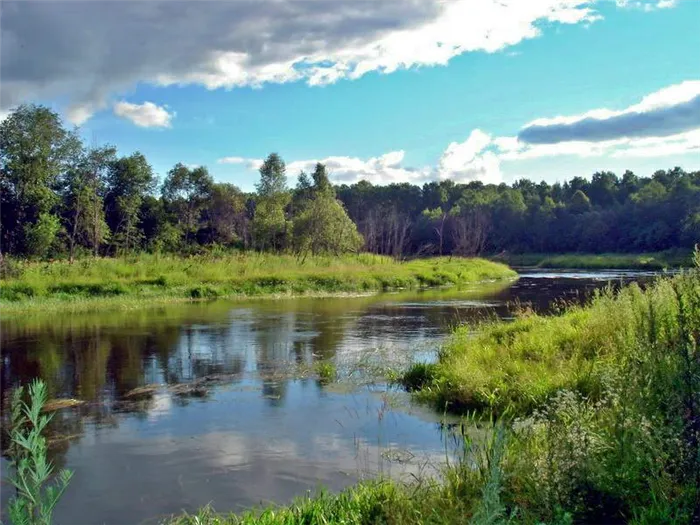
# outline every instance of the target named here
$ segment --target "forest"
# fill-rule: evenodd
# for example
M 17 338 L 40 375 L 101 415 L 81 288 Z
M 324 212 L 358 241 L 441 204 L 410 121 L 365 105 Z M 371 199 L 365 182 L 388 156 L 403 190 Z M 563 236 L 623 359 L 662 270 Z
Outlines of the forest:
M 0 254 L 33 259 L 120 255 L 142 251 L 191 255 L 217 247 L 293 253 L 304 259 L 307 255 L 351 253 L 362 251 L 396 257 L 438 255 L 470 256 L 501 253 L 636 252 L 689 248 L 700 241 L 700 171 L 688 172 L 678 167 L 643 176 L 627 170 L 622 176 L 606 171 L 553 184 L 522 179 L 512 184 L 486 185 L 478 181 L 465 184 L 447 180 L 428 182 L 421 186 L 405 183 L 382 186 L 363 181 L 350 185 L 333 185 L 327 167 L 319 163 L 312 173 L 288 173 L 282 156 L 273 152 L 262 162 L 254 192 L 244 192 L 233 184 L 215 181 L 204 166 L 194 167 L 178 162 L 160 179 L 141 152 L 121 156 L 112 145 L 85 145 L 76 129 L 66 129 L 58 114 L 42 105 L 22 105 L 0 123 Z

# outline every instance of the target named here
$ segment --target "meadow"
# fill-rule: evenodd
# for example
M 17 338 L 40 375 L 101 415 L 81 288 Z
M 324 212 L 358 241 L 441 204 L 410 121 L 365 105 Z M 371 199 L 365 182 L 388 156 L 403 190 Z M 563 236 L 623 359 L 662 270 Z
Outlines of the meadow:
M 6 259 L 0 286 L 0 307 L 6 315 L 33 311 L 70 310 L 91 310 L 109 307 L 130 307 L 169 302 L 211 299 L 222 297 L 361 293 L 421 287 L 449 286 L 516 277 L 516 273 L 503 264 L 483 260 L 452 257 L 421 259 L 400 262 L 388 257 L 365 254 L 353 255 L 308 257 L 303 261 L 291 255 L 277 255 L 249 252 L 183 257 L 146 254 L 122 258 L 86 258 L 75 261 L 31 262 Z

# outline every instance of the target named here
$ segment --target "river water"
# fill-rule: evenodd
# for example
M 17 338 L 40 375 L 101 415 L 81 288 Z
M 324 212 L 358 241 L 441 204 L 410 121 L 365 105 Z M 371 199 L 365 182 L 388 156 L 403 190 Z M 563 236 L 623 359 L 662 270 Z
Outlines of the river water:
M 433 360 L 441 341 L 456 324 L 492 317 L 511 318 L 515 309 L 527 306 L 544 313 L 565 302 L 579 302 L 603 286 L 652 279 L 653 273 L 610 271 L 587 272 L 523 270 L 517 282 L 478 284 L 462 290 L 436 290 L 390 293 L 366 297 L 279 299 L 202 303 L 133 311 L 11 319 L 1 325 L 3 425 L 11 387 L 37 376 L 46 380 L 53 398 L 71 397 L 87 401 L 83 406 L 58 411 L 51 424 L 51 458 L 56 466 L 74 470 L 72 483 L 55 511 L 55 523 L 74 525 L 156 523 L 174 512 L 191 511 L 211 502 L 218 511 L 237 511 L 266 502 L 283 503 L 322 486 L 336 491 L 363 478 L 381 475 L 402 478 L 438 469 L 455 444 L 446 430 L 454 420 L 412 403 L 408 395 L 385 384 L 380 373 L 388 367 L 400 368 L 413 360 Z M 314 373 L 317 362 L 333 362 L 339 381 L 321 384 Z M 2 481 L 2 509 L 12 493 L 11 487 Z M 147 395 L 136 396 L 133 389 L 153 384 Z M 8 442 L 3 426 L 3 453 Z M 8 463 L 2 458 L 3 480 Z

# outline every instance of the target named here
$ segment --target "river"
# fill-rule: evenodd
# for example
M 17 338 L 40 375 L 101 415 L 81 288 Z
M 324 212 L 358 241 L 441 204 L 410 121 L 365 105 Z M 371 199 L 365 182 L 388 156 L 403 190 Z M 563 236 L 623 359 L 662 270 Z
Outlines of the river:
M 51 459 L 57 466 L 73 469 L 75 478 L 55 511 L 55 523 L 71 525 L 157 523 L 168 515 L 212 503 L 218 511 L 237 511 L 266 502 L 282 503 L 322 486 L 336 491 L 362 478 L 383 475 L 403 478 L 437 469 L 455 444 L 445 429 L 455 420 L 410 402 L 411 397 L 381 380 L 381 372 L 388 367 L 399 368 L 412 360 L 433 360 L 441 341 L 457 323 L 493 317 L 512 318 L 515 309 L 527 306 L 545 313 L 566 302 L 579 302 L 604 285 L 651 280 L 653 273 L 613 271 L 523 271 L 516 282 L 478 284 L 462 290 L 436 290 L 390 293 L 364 297 L 278 299 L 201 303 L 132 311 L 13 319 L 1 323 L 3 412 L 6 416 L 10 387 L 38 376 L 47 381 L 52 397 L 78 398 L 87 402 L 82 406 L 58 411 L 51 425 Z M 314 373 L 314 362 L 334 362 L 339 380 L 321 385 Z M 136 396 L 132 389 L 154 384 L 152 395 Z M 3 480 L 2 508 L 13 491 Z M 3 453 L 8 441 L 3 427 Z M 2 460 L 3 477 L 8 463 Z

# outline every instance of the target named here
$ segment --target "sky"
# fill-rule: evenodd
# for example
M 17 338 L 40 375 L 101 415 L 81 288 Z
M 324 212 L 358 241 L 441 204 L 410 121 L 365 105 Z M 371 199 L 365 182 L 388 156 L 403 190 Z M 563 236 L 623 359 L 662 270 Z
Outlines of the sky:
M 319 161 L 326 163 L 334 183 L 353 183 L 364 179 L 376 184 L 452 179 L 459 182 L 510 183 L 522 178 L 555 182 L 608 169 L 621 175 L 627 168 L 642 176 L 675 166 L 700 171 L 700 0 L 109 0 L 3 0 L 0 6 L 0 119 L 22 102 L 45 104 L 57 111 L 68 125 L 76 125 L 87 144 L 114 144 L 122 155 L 141 150 L 161 179 L 175 163 L 207 166 L 216 181 L 232 182 L 246 191 L 253 190 L 260 161 L 271 151 L 284 157 L 290 181 Z

